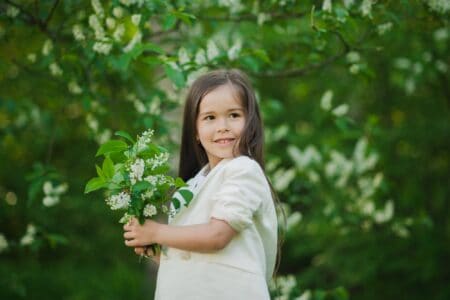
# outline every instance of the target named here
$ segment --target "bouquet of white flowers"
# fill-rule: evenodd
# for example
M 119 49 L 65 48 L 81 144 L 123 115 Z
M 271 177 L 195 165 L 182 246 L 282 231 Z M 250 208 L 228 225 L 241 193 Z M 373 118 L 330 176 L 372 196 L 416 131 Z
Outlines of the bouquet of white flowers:
M 104 188 L 107 194 L 106 201 L 111 210 L 121 210 L 125 212 L 119 223 L 128 223 L 132 217 L 136 217 L 142 225 L 146 218 L 151 218 L 160 213 L 175 214 L 182 204 L 187 206 L 193 197 L 192 192 L 185 188 L 187 184 L 180 178 L 174 178 L 166 174 L 170 168 L 168 162 L 169 154 L 166 149 L 152 143 L 153 130 L 147 130 L 137 137 L 137 142 L 127 133 L 123 131 L 119 131 L 114 134 L 126 140 L 111 140 L 101 145 L 95 156 L 104 155 L 102 167 L 96 166 L 98 177 L 94 177 L 86 184 L 85 193 Z M 159 246 L 152 245 L 154 252 L 159 252 Z M 176 190 L 182 199 L 173 196 Z

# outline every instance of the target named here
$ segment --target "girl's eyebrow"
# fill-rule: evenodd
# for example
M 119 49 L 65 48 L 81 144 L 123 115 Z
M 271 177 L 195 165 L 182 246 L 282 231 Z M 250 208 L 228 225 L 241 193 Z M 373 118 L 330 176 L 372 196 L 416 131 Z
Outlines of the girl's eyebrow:
M 243 111 L 243 109 L 241 108 L 230 108 L 232 109 L 228 109 L 227 112 L 236 111 Z M 200 115 L 212 114 L 215 112 L 213 111 L 210 111 L 206 112 L 200 113 Z

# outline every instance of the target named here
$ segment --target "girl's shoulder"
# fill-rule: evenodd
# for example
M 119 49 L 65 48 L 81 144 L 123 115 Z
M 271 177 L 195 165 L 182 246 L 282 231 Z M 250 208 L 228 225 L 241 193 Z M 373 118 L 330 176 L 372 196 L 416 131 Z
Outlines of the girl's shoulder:
M 225 172 L 232 172 L 239 171 L 239 173 L 245 173 L 255 175 L 264 175 L 264 172 L 259 163 L 255 160 L 246 155 L 242 155 L 237 157 L 236 157 L 229 160 L 224 166 Z

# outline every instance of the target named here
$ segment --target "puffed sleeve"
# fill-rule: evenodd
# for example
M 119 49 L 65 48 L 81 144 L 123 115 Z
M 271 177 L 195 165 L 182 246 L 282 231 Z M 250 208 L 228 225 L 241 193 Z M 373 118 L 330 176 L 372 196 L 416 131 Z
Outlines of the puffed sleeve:
M 268 196 L 266 193 L 270 191 L 265 177 L 263 171 L 257 162 L 247 157 L 243 158 L 240 157 L 235 159 L 225 166 L 224 180 L 221 187 L 213 196 L 214 205 L 212 210 L 211 217 L 225 221 L 234 229 L 239 232 L 248 227 L 253 221 L 253 217 L 255 213 L 261 206 L 263 199 Z

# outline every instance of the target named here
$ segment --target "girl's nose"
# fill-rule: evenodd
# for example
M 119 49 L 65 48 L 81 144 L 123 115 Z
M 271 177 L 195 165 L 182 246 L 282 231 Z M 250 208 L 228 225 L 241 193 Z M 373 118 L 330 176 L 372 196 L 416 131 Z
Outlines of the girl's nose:
M 217 130 L 218 132 L 222 132 L 229 131 L 229 128 L 228 123 L 226 119 L 219 119 L 218 122 L 217 126 Z

